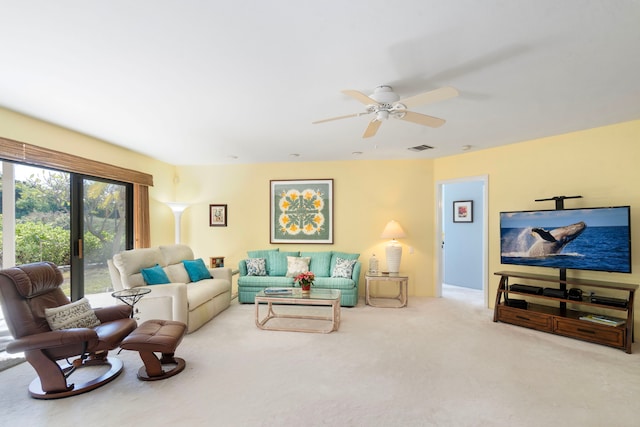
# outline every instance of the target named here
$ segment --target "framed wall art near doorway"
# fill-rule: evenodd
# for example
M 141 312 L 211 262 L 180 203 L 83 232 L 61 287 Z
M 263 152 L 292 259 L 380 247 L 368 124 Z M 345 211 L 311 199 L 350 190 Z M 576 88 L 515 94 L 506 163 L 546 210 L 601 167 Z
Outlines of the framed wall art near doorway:
M 469 223 L 473 222 L 473 201 L 453 201 L 453 223 Z
M 298 243 L 333 244 L 333 179 L 308 179 L 304 180 L 270 180 L 270 243 Z

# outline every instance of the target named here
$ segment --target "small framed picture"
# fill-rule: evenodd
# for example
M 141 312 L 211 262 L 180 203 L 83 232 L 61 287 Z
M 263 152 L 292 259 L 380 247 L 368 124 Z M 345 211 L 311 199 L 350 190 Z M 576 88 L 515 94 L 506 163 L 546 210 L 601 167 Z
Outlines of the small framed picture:
M 469 223 L 473 222 L 473 201 L 453 201 L 453 223 Z
M 227 226 L 227 204 L 210 204 L 210 226 Z

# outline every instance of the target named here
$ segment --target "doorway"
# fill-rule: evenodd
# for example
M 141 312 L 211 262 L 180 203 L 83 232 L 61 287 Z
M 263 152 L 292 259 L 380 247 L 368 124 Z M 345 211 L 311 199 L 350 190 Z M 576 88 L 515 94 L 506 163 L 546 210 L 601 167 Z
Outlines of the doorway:
M 488 219 L 487 194 L 488 176 L 477 176 L 436 182 L 437 204 L 437 215 L 436 252 L 438 269 L 436 284 L 436 297 L 475 299 L 488 308 Z

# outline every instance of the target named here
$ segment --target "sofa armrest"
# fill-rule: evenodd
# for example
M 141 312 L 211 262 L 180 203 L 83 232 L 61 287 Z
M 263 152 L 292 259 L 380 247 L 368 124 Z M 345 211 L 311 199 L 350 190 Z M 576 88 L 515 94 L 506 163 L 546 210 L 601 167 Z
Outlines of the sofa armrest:
M 356 290 L 358 287 L 361 269 L 361 262 L 357 261 L 354 265 L 352 273 L 352 280 L 354 280 Z
M 142 298 L 141 302 L 145 299 L 150 299 L 158 297 L 170 297 L 172 301 L 172 316 L 171 320 L 178 321 L 188 324 L 188 309 L 187 284 L 183 283 L 171 283 L 167 284 L 163 284 L 147 286 L 152 292 Z
M 116 320 L 130 317 L 132 309 L 131 306 L 118 304 L 116 305 L 94 309 L 96 316 L 100 321 L 102 323 L 108 322 Z
M 239 273 L 240 276 L 246 276 L 248 273 L 246 262 L 246 260 L 241 260 L 238 265 Z
M 231 268 L 225 267 L 220 267 L 216 268 L 210 268 L 208 269 L 214 279 L 221 279 L 228 280 L 230 284 L 232 280 L 232 272 Z
M 98 336 L 95 330 L 87 328 L 74 328 L 40 333 L 26 336 L 15 340 L 8 343 L 6 349 L 8 353 L 17 353 L 35 350 L 45 350 L 49 348 L 63 347 L 63 346 L 85 342 L 98 341 Z

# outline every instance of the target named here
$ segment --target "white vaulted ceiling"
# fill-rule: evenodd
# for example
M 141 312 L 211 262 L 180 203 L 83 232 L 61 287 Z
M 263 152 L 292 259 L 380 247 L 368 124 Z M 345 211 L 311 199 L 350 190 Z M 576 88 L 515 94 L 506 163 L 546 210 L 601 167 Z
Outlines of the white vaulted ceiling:
M 460 153 L 465 145 L 475 150 L 632 120 L 640 118 L 640 2 L 625 0 L 384 0 L 270 0 L 197 1 L 147 0 L 0 0 L 0 106 L 95 137 L 173 164 L 199 164 L 376 159 L 434 158 Z M 363 105 L 340 92 L 349 88 L 368 94 L 385 83 L 405 97 L 450 85 L 460 90 L 459 97 L 411 109 L 448 120 L 444 126 L 436 129 L 398 120 L 386 120 L 374 138 L 361 138 L 371 115 L 317 124 L 312 121 L 363 111 Z M 425 144 L 434 149 L 416 153 L 407 148 Z

